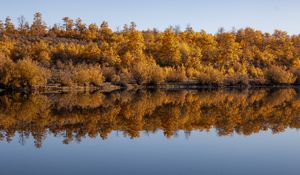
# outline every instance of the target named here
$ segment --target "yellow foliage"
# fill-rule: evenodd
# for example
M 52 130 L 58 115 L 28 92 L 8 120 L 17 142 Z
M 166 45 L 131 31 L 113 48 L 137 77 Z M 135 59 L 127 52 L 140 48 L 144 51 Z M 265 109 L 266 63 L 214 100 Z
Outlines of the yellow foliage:
M 184 81 L 193 82 L 198 79 L 201 84 L 217 85 L 224 84 L 224 79 L 229 85 L 248 81 L 260 84 L 294 84 L 295 76 L 289 72 L 300 68 L 300 35 L 289 35 L 285 31 L 276 30 L 271 34 L 249 28 L 240 29 L 233 32 L 228 32 L 221 30 L 216 34 L 208 34 L 204 30 L 194 31 L 191 27 L 187 27 L 185 31 L 181 31 L 176 28 L 170 27 L 160 33 L 157 29 L 142 31 L 137 30 L 135 22 L 125 26 L 122 31 L 113 31 L 105 20 L 100 26 L 94 23 L 88 25 L 84 24 L 80 18 L 74 20 L 68 17 L 63 18 L 63 26 L 55 25 L 47 30 L 46 24 L 42 19 L 42 14 L 38 12 L 34 16 L 32 25 L 27 24 L 24 20 L 20 18 L 20 27 L 16 29 L 10 17 L 6 18 L 5 23 L 0 25 L 1 34 L 0 41 L 0 56 L 7 59 L 3 65 L 16 65 L 19 60 L 23 60 L 28 57 L 35 61 L 38 66 L 52 71 L 53 75 L 48 82 L 69 85 L 79 84 L 83 85 L 98 84 L 103 81 L 118 83 L 158 84 L 168 81 Z M 14 77 L 10 76 L 6 67 L 2 66 L 2 83 L 6 86 L 11 86 Z M 58 60 L 63 64 L 72 62 L 74 68 L 59 69 Z M 110 67 L 114 71 L 106 71 L 104 80 L 100 80 L 101 68 Z M 73 75 L 76 66 L 78 68 L 77 73 Z M 298 78 L 298 70 L 293 72 Z M 92 81 L 92 76 L 99 77 Z M 86 67 L 87 71 L 81 70 Z
M 290 72 L 281 68 L 282 67 L 276 66 L 271 66 L 265 73 L 265 75 L 269 81 L 269 83 L 282 84 L 293 84 L 296 80 L 296 76 L 294 75 Z
M 42 41 L 35 43 L 31 46 L 31 52 L 30 54 L 33 59 L 38 61 L 42 63 L 49 63 L 51 60 L 51 54 L 50 56 L 51 49 L 48 43 L 42 40 Z
M 70 63 L 66 65 L 64 65 L 64 67 L 60 70 L 59 71 L 57 75 L 56 74 L 58 81 L 59 82 L 63 85 L 71 86 L 76 85 L 85 86 L 89 85 L 93 85 L 98 86 L 102 84 L 104 80 L 104 78 L 100 67 L 96 65 L 89 65 L 83 64 L 77 65 L 73 65 Z
M 38 65 L 39 64 L 31 59 L 28 58 L 17 61 L 14 67 L 12 74 L 13 78 L 11 86 L 16 87 L 23 87 L 30 86 L 30 87 L 46 85 L 48 80 L 51 76 L 50 71 Z
M 264 74 L 263 70 L 257 67 L 251 66 L 249 70 L 250 76 L 254 77 L 255 78 L 259 78 L 264 76 Z
M 199 73 L 198 78 L 200 84 L 209 85 L 222 85 L 224 80 L 224 78 L 223 74 L 219 71 L 209 66 L 207 67 L 203 71 Z
M 166 81 L 171 82 L 176 82 L 185 81 L 187 77 L 186 78 L 186 73 L 185 68 L 181 66 L 181 67 L 176 68 L 168 67 L 165 68 L 166 76 Z

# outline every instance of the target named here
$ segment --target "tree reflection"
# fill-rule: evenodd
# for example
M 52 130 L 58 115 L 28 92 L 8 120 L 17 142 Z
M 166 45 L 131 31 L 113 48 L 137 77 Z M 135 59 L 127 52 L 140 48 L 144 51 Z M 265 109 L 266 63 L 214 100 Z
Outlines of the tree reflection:
M 120 131 L 126 136 L 133 138 L 138 138 L 141 132 L 150 133 L 154 133 L 159 130 L 163 131 L 166 137 L 171 137 L 175 135 L 177 131 L 183 130 L 188 138 L 191 131 L 208 131 L 215 128 L 220 136 L 224 136 L 233 134 L 248 135 L 269 129 L 274 133 L 282 132 L 287 128 L 300 128 L 300 99 L 296 89 L 265 89 L 251 90 L 242 91 L 230 90 L 173 91 L 129 91 L 104 94 L 99 92 L 91 93 L 44 94 L 33 93 L 28 95 L 19 94 L 0 96 L 0 140 L 10 142 L 16 134 L 19 138 L 19 143 L 24 144 L 30 135 L 34 138 L 36 147 L 41 147 L 48 133 L 64 137 L 63 143 L 67 144 L 73 141 L 79 142 L 85 137 L 95 138 L 99 136 L 105 140 L 112 131 Z

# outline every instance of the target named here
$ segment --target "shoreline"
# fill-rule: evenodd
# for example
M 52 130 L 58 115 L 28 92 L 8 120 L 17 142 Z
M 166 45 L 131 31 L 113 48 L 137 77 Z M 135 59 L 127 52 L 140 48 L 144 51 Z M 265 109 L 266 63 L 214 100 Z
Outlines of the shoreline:
M 36 87 L 30 88 L 26 88 L 10 89 L 0 88 L 0 93 L 10 92 L 11 93 L 21 92 L 22 93 L 40 92 L 51 93 L 77 92 L 94 92 L 94 91 L 106 93 L 123 90 L 194 90 L 209 89 L 213 90 L 220 89 L 249 89 L 272 88 L 300 88 L 300 84 L 290 85 L 282 85 L 276 84 L 272 85 L 268 84 L 262 85 L 221 85 L 223 86 L 217 85 L 203 85 L 198 83 L 192 82 L 169 82 L 153 85 L 147 85 L 129 84 L 123 85 L 108 83 L 104 83 L 99 86 L 63 86 L 56 84 L 50 84 L 43 86 Z

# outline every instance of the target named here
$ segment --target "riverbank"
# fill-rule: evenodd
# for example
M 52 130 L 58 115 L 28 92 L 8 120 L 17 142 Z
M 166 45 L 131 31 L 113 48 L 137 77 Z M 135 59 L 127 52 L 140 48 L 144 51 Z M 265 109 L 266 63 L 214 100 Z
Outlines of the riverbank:
M 196 81 L 185 81 L 183 82 L 168 82 L 157 84 L 137 85 L 139 84 L 121 84 L 103 83 L 98 86 L 63 86 L 59 84 L 49 84 L 45 86 L 41 86 L 29 88 L 7 89 L 0 89 L 0 93 L 3 92 L 19 92 L 23 93 L 38 92 L 52 93 L 75 92 L 95 92 L 93 91 L 102 92 L 110 92 L 122 90 L 146 90 L 144 89 L 153 90 L 158 90 L 156 89 L 165 90 L 186 90 L 209 89 L 232 89 L 230 88 L 238 89 L 242 89 L 265 88 L 296 88 L 300 87 L 299 84 L 290 85 L 282 84 L 250 84 L 244 85 L 246 84 L 228 85 L 206 85 L 200 84 Z

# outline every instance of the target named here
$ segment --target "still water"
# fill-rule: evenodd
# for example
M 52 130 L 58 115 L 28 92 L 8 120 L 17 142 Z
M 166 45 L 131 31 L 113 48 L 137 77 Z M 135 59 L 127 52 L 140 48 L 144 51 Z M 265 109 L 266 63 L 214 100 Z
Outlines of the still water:
M 188 174 L 300 174 L 300 130 L 300 92 L 296 89 L 256 89 L 254 90 L 210 90 L 188 91 L 131 91 L 108 93 L 84 93 L 42 94 L 34 93 L 29 95 L 19 94 L 0 95 L 0 174 L 52 174 Z

